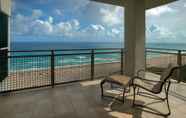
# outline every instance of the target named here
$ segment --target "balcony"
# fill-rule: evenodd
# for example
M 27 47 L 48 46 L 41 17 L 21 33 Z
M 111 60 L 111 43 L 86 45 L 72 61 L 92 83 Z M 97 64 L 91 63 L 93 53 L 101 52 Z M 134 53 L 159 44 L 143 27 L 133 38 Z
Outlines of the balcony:
M 132 108 L 131 103 L 132 105 L 132 93 L 127 94 L 126 100 L 124 104 L 118 102 L 113 100 L 107 99 L 102 100 L 100 96 L 99 80 L 90 81 L 70 84 L 71 85 L 65 85 L 57 86 L 53 89 L 49 88 L 41 89 L 33 91 L 19 92 L 16 94 L 11 94 L 0 97 L 1 103 L 0 109 L 0 113 L 2 118 L 56 118 L 88 118 L 86 117 L 93 118 L 144 118 L 148 117 L 153 118 L 161 118 L 161 116 L 155 115 L 142 109 Z M 170 95 L 170 102 L 172 113 L 170 117 L 175 118 L 186 117 L 185 111 L 186 105 L 185 101 L 181 99 L 174 96 Z M 159 101 L 151 101 L 147 99 L 138 97 L 137 99 L 140 103 L 145 101 L 146 104 L 149 104 L 149 106 L 159 110 L 162 109 L 162 113 L 167 111 L 163 109 L 162 103 L 155 103 Z
M 102 100 L 100 97 L 100 89 L 99 84 L 102 79 L 106 76 L 118 73 L 122 74 L 125 73 L 128 75 L 133 76 L 138 69 L 145 68 L 150 72 L 145 74 L 151 78 L 157 79 L 165 67 L 170 63 L 175 64 L 180 66 L 186 64 L 185 57 L 186 57 L 185 50 L 150 49 L 145 49 L 146 35 L 146 25 L 145 20 L 146 14 L 146 10 L 166 4 L 170 3 L 178 0 L 155 0 L 90 0 L 94 1 L 120 6 L 125 8 L 125 15 L 123 20 L 125 24 L 123 41 L 125 41 L 125 45 L 126 51 L 122 49 L 95 49 L 61 50 L 53 50 L 21 51 L 10 51 L 6 52 L 10 45 L 11 36 L 10 17 L 14 17 L 11 14 L 11 0 L 0 0 L 0 20 L 1 29 L 0 36 L 1 40 L 0 51 L 0 105 L 0 116 L 3 118 L 19 118 L 23 117 L 34 118 L 59 118 L 63 117 L 68 118 L 85 118 L 89 117 L 96 118 L 119 118 L 123 117 L 136 118 L 154 118 L 161 117 L 153 112 L 167 112 L 165 106 L 157 100 L 151 101 L 148 97 L 138 96 L 137 102 L 149 106 L 150 109 L 142 109 L 132 108 L 131 103 L 133 94 L 132 92 L 128 92 L 124 104 L 118 102 L 114 99 L 106 99 Z M 170 104 L 172 112 L 171 117 L 173 118 L 186 117 L 185 111 L 186 106 L 185 102 L 186 98 L 185 92 L 186 88 L 185 83 L 185 78 L 181 77 L 179 73 L 174 73 L 171 79 L 172 83 L 170 94 Z M 117 97 L 120 97 L 121 93 L 117 87 L 110 91 L 110 85 L 106 85 L 108 93 Z
M 34 118 L 56 118 L 61 117 L 72 118 L 76 117 L 81 118 L 85 118 L 89 117 L 96 118 L 120 118 L 124 117 L 129 118 L 145 118 L 147 117 L 156 118 L 161 116 L 154 114 L 154 110 L 159 110 L 164 113 L 166 110 L 166 106 L 159 101 L 140 96 L 137 97 L 137 102 L 146 105 L 153 109 L 140 109 L 132 107 L 132 98 L 133 94 L 132 91 L 127 94 L 124 104 L 118 102 L 113 99 L 101 99 L 99 82 L 106 76 L 117 73 L 123 73 L 127 69 L 123 63 L 124 59 L 125 51 L 124 49 L 80 49 L 76 50 L 72 50 L 53 50 L 21 51 L 9 51 L 7 56 L 0 58 L 8 58 L 9 65 L 8 66 L 9 70 L 8 75 L 0 84 L 0 90 L 1 94 L 0 99 L 1 106 L 0 107 L 0 113 L 3 118 L 19 118 L 23 117 Z M 184 50 L 178 50 L 156 49 L 146 49 L 146 69 L 150 72 L 145 75 L 157 80 L 162 70 L 170 63 L 174 64 L 183 65 L 186 63 L 186 55 Z M 186 114 L 184 110 L 186 107 L 186 94 L 185 96 L 186 87 L 185 80 L 179 79 L 178 80 L 172 79 L 169 99 L 172 113 L 170 117 L 175 118 L 186 117 Z M 109 85 L 106 85 L 108 93 L 118 97 L 121 95 L 120 91 L 111 91 Z

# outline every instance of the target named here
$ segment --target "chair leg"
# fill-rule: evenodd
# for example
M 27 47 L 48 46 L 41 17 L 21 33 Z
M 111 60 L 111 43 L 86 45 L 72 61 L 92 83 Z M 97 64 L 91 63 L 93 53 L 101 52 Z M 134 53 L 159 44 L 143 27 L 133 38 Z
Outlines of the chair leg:
M 135 98 L 136 94 L 135 90 L 136 92 L 136 87 L 134 85 L 133 90 L 133 95 L 134 93 L 133 98 L 133 108 L 135 105 Z
M 166 99 L 168 110 L 168 114 L 166 115 L 170 115 L 171 113 L 169 102 L 168 94 L 171 82 L 170 84 L 170 82 L 169 80 L 168 86 L 166 92 Z
M 168 110 L 168 114 L 166 115 L 170 115 L 171 113 L 170 107 L 169 104 L 168 93 L 167 95 L 167 99 L 166 99 Z
M 167 89 L 168 89 L 166 85 L 166 82 L 164 86 L 165 97 L 160 99 L 164 101 L 167 100 Z
M 139 95 L 139 87 L 137 90 L 137 95 Z
M 168 109 L 168 113 L 166 114 L 159 113 L 155 113 L 155 114 L 164 116 L 165 117 L 169 116 L 171 113 L 170 107 L 169 104 L 169 100 L 168 95 L 171 82 L 169 81 L 167 88 L 165 86 L 165 91 L 166 97 L 165 98 Z M 147 107 L 142 105 L 136 104 L 135 105 L 135 100 L 136 92 L 135 94 L 136 88 L 136 86 L 133 87 L 134 92 L 133 101 L 133 108 L 134 106 L 141 107 Z M 164 100 L 163 98 L 162 100 Z
M 123 97 L 122 95 L 123 99 L 122 100 L 124 104 L 125 99 L 125 95 L 126 89 L 124 86 L 123 93 Z
M 103 80 L 103 82 L 102 80 L 100 84 L 101 90 L 101 95 L 102 99 L 104 96 L 103 91 L 104 93 L 103 89 L 103 85 L 105 82 L 105 80 Z
M 113 89 L 114 88 L 113 83 L 110 83 L 110 88 Z

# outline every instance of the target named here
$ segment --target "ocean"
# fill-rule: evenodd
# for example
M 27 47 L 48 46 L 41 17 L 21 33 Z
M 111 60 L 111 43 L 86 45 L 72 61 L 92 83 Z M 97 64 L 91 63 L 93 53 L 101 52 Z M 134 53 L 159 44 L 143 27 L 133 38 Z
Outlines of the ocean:
M 124 43 L 122 42 L 12 42 L 11 45 L 11 50 L 40 50 L 57 49 L 83 49 L 100 48 L 124 48 Z M 186 50 L 186 44 L 184 43 L 147 43 L 146 46 L 148 48 L 160 48 L 171 49 L 175 49 Z
M 124 43 L 114 42 L 75 42 L 77 43 L 71 42 L 12 42 L 11 45 L 10 50 L 50 50 L 71 49 L 85 49 L 104 48 L 124 48 Z M 31 52 L 26 52 L 21 53 L 11 53 L 11 56 L 23 56 L 9 59 L 9 68 L 11 72 L 14 71 L 22 71 L 38 69 L 46 69 L 50 68 L 51 62 L 51 57 L 46 55 L 51 54 L 51 52 L 39 52 L 35 53 Z M 63 56 L 59 55 L 55 57 L 55 67 L 58 68 L 69 67 L 76 66 L 80 66 L 86 64 L 90 64 L 91 62 L 91 55 L 71 55 Z M 113 53 L 115 54 L 96 54 L 95 57 L 95 63 L 103 63 L 120 62 L 120 57 L 122 56 L 118 53 Z M 156 48 L 175 49 L 179 49 L 183 50 L 186 49 L 186 44 L 179 44 L 165 43 L 167 44 L 161 43 L 148 43 L 145 47 L 152 48 Z M 88 51 L 74 51 L 62 52 L 58 51 L 60 52 L 55 52 L 55 54 L 74 53 L 80 53 L 78 52 L 84 53 Z M 148 58 L 156 56 L 160 56 L 156 54 L 152 55 L 148 56 Z M 42 56 L 36 56 L 38 55 L 44 55 Z

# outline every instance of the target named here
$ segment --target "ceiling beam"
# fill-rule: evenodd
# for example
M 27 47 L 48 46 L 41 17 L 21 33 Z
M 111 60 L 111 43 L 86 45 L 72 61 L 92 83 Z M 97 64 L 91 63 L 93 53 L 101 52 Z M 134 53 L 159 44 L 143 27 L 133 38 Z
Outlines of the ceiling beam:
M 108 4 L 119 6 L 123 7 L 124 5 L 125 7 L 125 0 L 89 0 L 91 1 L 103 3 Z
M 153 8 L 167 4 L 178 0 L 146 0 L 146 9 L 150 9 Z
M 145 4 L 146 2 L 146 9 L 149 9 L 157 7 L 163 5 L 176 1 L 178 0 L 146 0 Z M 122 7 L 126 5 L 126 1 L 128 0 L 89 0 L 92 1 L 98 2 L 102 3 L 114 5 L 118 6 L 122 6 Z

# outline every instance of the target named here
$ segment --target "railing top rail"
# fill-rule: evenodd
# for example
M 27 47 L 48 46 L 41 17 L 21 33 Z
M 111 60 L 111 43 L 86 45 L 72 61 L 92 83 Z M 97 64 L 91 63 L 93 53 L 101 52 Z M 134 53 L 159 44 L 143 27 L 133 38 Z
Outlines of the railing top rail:
M 53 49 L 49 50 L 11 50 L 7 52 L 12 53 L 17 53 L 15 52 L 19 53 L 23 53 L 28 52 L 28 53 L 37 52 L 44 52 L 42 53 L 46 52 L 50 52 L 52 51 L 57 52 L 68 51 L 66 52 L 71 51 L 93 51 L 91 50 L 98 51 L 104 51 L 102 50 L 107 51 L 112 51 L 110 50 L 114 51 L 118 51 L 121 50 L 119 51 L 123 50 L 123 52 L 124 52 L 128 51 L 124 49 L 126 48 L 95 48 L 91 49 L 61 49 L 51 50 Z M 166 54 L 164 53 L 171 54 L 177 54 L 178 51 L 181 51 L 183 55 L 185 52 L 186 54 L 186 50 L 171 49 L 159 48 L 146 48 L 146 52 L 151 52 L 162 53 Z
M 153 48 L 147 47 L 146 50 L 154 50 L 167 51 L 186 51 L 186 50 L 178 49 L 165 48 Z
M 50 55 L 39 55 L 35 54 L 37 55 L 22 55 L 12 56 L 8 56 L 8 58 L 22 58 L 35 57 L 43 57 L 52 56 Z M 58 54 L 54 54 L 54 56 L 62 56 L 75 55 L 90 55 L 93 53 L 89 52 L 87 53 L 70 53 Z M 111 51 L 107 52 L 95 52 L 92 54 L 114 54 L 121 53 L 121 51 Z
M 11 50 L 7 52 L 45 52 L 58 51 L 85 51 L 98 50 L 120 50 L 125 48 L 95 48 L 89 49 L 85 49 L 81 48 L 83 49 L 57 49 L 43 50 Z
M 163 51 L 151 50 L 146 50 L 146 52 L 155 53 L 168 54 L 177 55 L 179 53 L 175 52 L 169 52 Z
M 75 55 L 90 55 L 93 53 L 68 53 L 66 54 L 56 54 L 53 56 L 62 56 Z M 116 51 L 118 52 L 114 51 L 116 52 L 111 51 L 113 52 L 94 52 L 93 54 L 117 54 L 122 52 L 120 51 Z
M 54 49 L 40 50 L 11 50 L 7 52 L 49 52 L 53 50 L 54 51 L 83 51 L 98 50 L 121 50 L 121 49 L 125 50 L 125 48 L 74 48 L 70 49 Z M 153 48 L 147 47 L 146 50 L 153 50 L 168 51 L 186 51 L 186 50 L 178 49 L 164 48 Z

